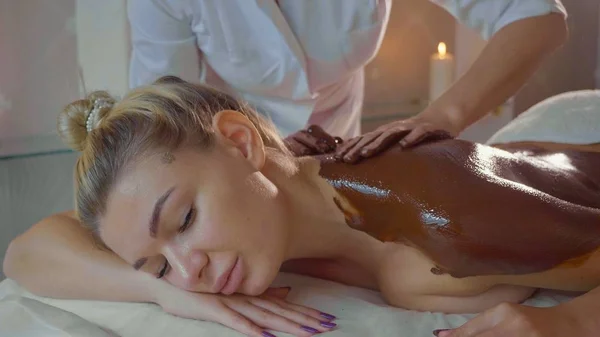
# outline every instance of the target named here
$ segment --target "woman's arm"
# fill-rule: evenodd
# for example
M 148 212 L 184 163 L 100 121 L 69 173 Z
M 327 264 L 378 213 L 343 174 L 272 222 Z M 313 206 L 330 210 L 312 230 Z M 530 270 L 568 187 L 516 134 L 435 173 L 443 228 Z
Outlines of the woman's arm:
M 36 295 L 57 298 L 141 302 L 154 302 L 152 287 L 158 287 L 159 281 L 149 274 L 137 271 L 113 253 L 100 248 L 95 244 L 90 232 L 82 226 L 74 216 L 66 212 L 45 219 L 11 242 L 4 261 L 4 272 L 6 276 L 16 281 L 25 288 Z
M 326 332 L 333 328 L 336 324 L 321 321 L 331 316 L 325 316 L 317 310 L 288 303 L 284 301 L 289 289 L 270 289 L 260 296 L 254 297 L 239 295 L 226 296 L 218 294 L 194 293 L 179 289 L 144 272 L 135 270 L 115 254 L 97 247 L 89 231 L 84 228 L 75 217 L 69 214 L 60 214 L 49 217 L 37 224 L 10 244 L 4 263 L 4 273 L 38 296 L 66 299 L 94 300 L 128 302 L 152 302 L 161 306 L 164 311 L 180 317 L 217 322 L 250 336 L 257 337 L 266 336 L 263 329 L 270 329 L 307 337 L 317 332 Z M 276 312 L 268 312 L 265 308 L 277 308 Z

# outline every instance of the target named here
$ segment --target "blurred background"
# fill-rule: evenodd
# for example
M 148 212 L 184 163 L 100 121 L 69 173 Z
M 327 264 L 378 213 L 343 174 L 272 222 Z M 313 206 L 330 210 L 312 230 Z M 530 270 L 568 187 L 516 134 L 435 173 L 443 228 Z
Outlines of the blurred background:
M 118 96 L 127 90 L 130 45 L 125 0 L 0 0 L 0 264 L 9 241 L 48 214 L 73 208 L 72 171 L 76 156 L 64 148 L 55 132 L 57 114 L 63 106 L 92 90 L 105 89 Z M 479 36 L 455 21 L 447 12 L 425 0 L 394 0 L 387 33 L 378 55 L 369 65 L 366 72 L 366 94 L 363 118 L 363 131 L 368 131 L 384 123 L 416 114 L 426 106 L 430 85 L 430 59 L 441 41 L 446 44 L 448 53 L 453 55 L 456 74 L 461 75 L 486 44 Z M 600 0 L 562 0 L 569 14 L 570 40 L 546 62 L 519 93 L 485 118 L 465 131 L 459 137 L 482 142 L 520 113 L 541 100 L 566 91 L 600 88 Z

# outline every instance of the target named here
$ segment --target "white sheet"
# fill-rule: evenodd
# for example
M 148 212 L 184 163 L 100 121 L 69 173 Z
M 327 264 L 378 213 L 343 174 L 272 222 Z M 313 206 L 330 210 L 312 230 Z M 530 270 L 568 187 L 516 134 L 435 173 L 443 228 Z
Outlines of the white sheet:
M 85 335 L 103 337 L 93 325 L 86 326 L 80 319 L 84 319 L 98 326 L 110 330 L 123 337 L 149 337 L 178 336 L 183 337 L 214 336 L 242 336 L 238 333 L 215 323 L 184 319 L 168 315 L 155 305 L 135 303 L 118 303 L 90 301 L 58 300 L 38 297 L 27 292 L 11 280 L 5 280 L 0 285 L 0 313 L 3 317 L 2 321 L 11 324 L 0 324 L 0 336 L 29 337 L 19 324 L 23 322 L 30 324 L 27 330 L 45 331 L 36 336 L 64 336 L 77 337 Z M 321 335 L 329 337 L 363 337 L 368 336 L 431 337 L 434 329 L 457 326 L 467 321 L 473 315 L 444 315 L 436 313 L 425 313 L 409 311 L 387 306 L 376 292 L 297 275 L 282 273 L 276 281 L 277 285 L 288 285 L 293 287 L 288 299 L 294 302 L 310 306 L 337 316 L 338 329 Z M 567 296 L 550 293 L 542 293 L 527 302 L 531 306 L 552 306 L 569 299 Z M 19 296 L 35 299 L 50 306 L 31 309 L 36 302 L 22 302 L 15 304 L 11 299 Z M 75 326 L 80 329 L 88 327 L 89 333 L 80 335 L 68 331 L 64 326 Z M 27 307 L 31 317 L 23 318 L 23 307 Z M 74 313 L 80 317 L 64 317 L 64 311 Z M 65 331 L 63 335 L 49 334 L 61 329 Z M 282 333 L 277 336 L 290 336 Z
M 9 295 L 0 302 L 0 336 L 37 337 L 37 336 L 52 337 L 61 337 L 65 336 L 78 337 L 116 337 L 117 335 L 101 328 L 71 313 L 41 302 L 29 298 L 16 295 Z
M 28 331 L 40 328 L 38 336 L 65 336 L 79 337 L 76 331 L 67 327 L 76 327 L 89 331 L 84 335 L 104 337 L 95 325 L 110 330 L 123 337 L 136 336 L 156 337 L 161 336 L 241 336 L 237 332 L 214 323 L 183 319 L 166 314 L 154 304 L 118 303 L 91 301 L 73 301 L 39 298 L 25 291 L 11 280 L 5 280 L 0 285 L 0 336 L 29 337 Z M 276 281 L 276 285 L 291 286 L 292 290 L 288 299 L 338 316 L 339 329 L 321 335 L 331 337 L 362 337 L 367 336 L 430 337 L 433 329 L 456 327 L 467 321 L 473 315 L 445 315 L 434 313 L 413 312 L 387 306 L 376 292 L 297 275 L 282 273 Z M 600 93 L 596 91 L 570 93 L 556 97 L 534 107 L 498 132 L 489 142 L 497 142 L 527 140 L 538 140 L 555 141 L 566 140 L 576 143 L 589 143 L 600 142 Z M 567 295 L 550 292 L 541 292 L 524 304 L 536 306 L 552 306 L 571 298 Z M 18 301 L 19 296 L 40 301 Z M 65 315 L 65 311 L 72 313 L 78 316 Z M 86 324 L 83 318 L 93 324 Z

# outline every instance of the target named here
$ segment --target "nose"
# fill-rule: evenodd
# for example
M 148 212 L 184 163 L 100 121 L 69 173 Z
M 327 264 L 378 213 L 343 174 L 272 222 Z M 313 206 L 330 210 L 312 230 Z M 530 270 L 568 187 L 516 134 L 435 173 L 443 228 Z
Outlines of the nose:
M 171 266 L 175 281 L 187 290 L 196 290 L 197 286 L 200 281 L 200 277 L 209 260 L 207 255 L 203 252 L 199 250 L 185 250 L 174 248 L 166 248 L 165 255 Z

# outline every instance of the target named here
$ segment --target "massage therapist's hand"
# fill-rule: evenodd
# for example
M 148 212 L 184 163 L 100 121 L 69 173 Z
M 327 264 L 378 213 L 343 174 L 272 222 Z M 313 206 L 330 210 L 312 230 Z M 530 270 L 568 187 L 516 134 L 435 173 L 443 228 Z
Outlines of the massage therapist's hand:
M 342 139 L 332 136 L 326 132 L 320 127 L 316 125 L 312 125 L 307 128 L 299 131 L 287 137 L 284 142 L 296 157 L 331 153 L 336 150 L 337 146 L 342 143 Z
M 502 304 L 481 314 L 462 326 L 453 330 L 439 331 L 434 332 L 439 337 L 556 337 L 575 336 L 579 337 L 592 336 L 598 336 L 595 332 L 589 333 L 580 319 L 591 314 L 578 315 L 574 307 L 569 302 L 554 307 L 542 308 L 513 304 Z
M 309 336 L 330 330 L 336 326 L 328 319 L 333 317 L 313 309 L 285 302 L 285 298 L 289 292 L 290 288 L 271 288 L 262 295 L 255 297 L 235 294 L 229 295 L 198 293 L 185 291 L 165 283 L 163 287 L 157 292 L 155 301 L 165 311 L 179 317 L 216 322 L 252 337 L 269 337 L 274 336 L 275 331 L 283 332 L 298 336 Z M 272 330 L 272 333 L 265 330 Z
M 374 156 L 380 153 L 395 144 L 399 142 L 400 146 L 406 148 L 417 145 L 425 140 L 444 139 L 455 137 L 461 130 L 451 122 L 451 119 L 447 117 L 442 113 L 437 113 L 430 110 L 426 110 L 415 116 L 402 120 L 392 122 L 379 127 L 375 130 L 349 140 L 339 147 L 336 152 L 336 156 L 345 162 L 350 163 L 354 163 L 360 160 Z

